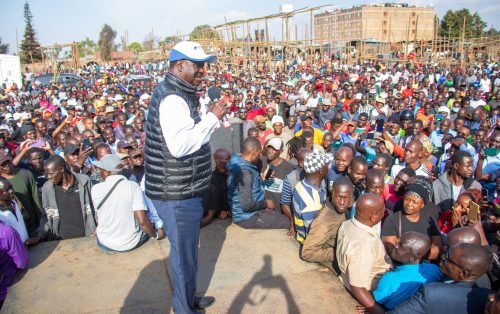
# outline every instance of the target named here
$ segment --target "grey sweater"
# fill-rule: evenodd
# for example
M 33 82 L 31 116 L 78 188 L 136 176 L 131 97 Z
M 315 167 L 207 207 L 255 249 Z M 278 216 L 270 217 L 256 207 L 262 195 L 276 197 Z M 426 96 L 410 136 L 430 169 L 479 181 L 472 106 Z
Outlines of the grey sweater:
M 48 181 L 42 186 L 42 199 L 43 207 L 40 225 L 36 232 L 36 236 L 43 240 L 51 241 L 52 240 L 59 240 L 59 226 L 60 220 L 54 186 L 52 182 Z M 95 212 L 91 197 L 92 182 L 88 176 L 81 174 L 74 173 L 72 173 L 78 182 L 78 186 L 80 199 L 80 207 L 82 212 L 86 236 L 92 236 L 95 232 L 97 223 L 96 221 Z
M 451 210 L 453 203 L 453 197 L 458 197 L 453 195 L 453 190 L 452 183 L 449 181 L 447 172 L 440 175 L 438 179 L 433 182 L 433 193 L 434 203 L 440 207 L 441 211 Z M 472 178 L 465 179 L 465 181 L 460 191 L 460 193 L 467 189 L 477 189 L 481 190 L 481 186 L 479 182 L 478 182 Z

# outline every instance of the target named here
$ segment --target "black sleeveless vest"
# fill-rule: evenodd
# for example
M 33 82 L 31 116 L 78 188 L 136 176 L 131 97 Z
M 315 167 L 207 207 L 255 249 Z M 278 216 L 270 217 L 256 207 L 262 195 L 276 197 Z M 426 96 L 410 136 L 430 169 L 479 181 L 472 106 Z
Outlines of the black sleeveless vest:
M 201 120 L 197 111 L 199 100 L 195 93 L 195 87 L 173 75 L 169 72 L 163 81 L 156 87 L 151 99 L 146 126 L 145 159 L 145 193 L 151 200 L 181 200 L 199 196 L 208 189 L 211 176 L 211 153 L 209 143 L 204 144 L 198 151 L 180 158 L 176 158 L 171 155 L 167 147 L 162 131 L 159 118 L 159 105 L 168 95 L 176 95 L 185 100 L 189 107 L 191 117 L 196 124 Z

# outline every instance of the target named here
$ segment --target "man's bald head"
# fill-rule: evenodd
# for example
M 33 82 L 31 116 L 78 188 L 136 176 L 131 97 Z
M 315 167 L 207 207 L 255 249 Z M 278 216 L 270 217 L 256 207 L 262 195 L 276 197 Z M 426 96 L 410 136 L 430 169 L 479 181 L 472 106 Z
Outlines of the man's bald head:
M 448 233 L 448 245 L 451 246 L 461 243 L 467 243 L 472 244 L 481 245 L 481 238 L 479 232 L 473 228 L 469 226 L 464 226 L 466 227 L 456 228 L 452 230 Z
M 485 249 L 479 245 L 467 243 L 460 243 L 450 247 L 447 257 L 447 262 L 441 264 L 441 270 L 452 279 L 459 281 L 473 281 L 475 280 L 487 272 L 491 266 L 491 261 Z M 449 267 L 450 258 L 454 264 L 460 267 L 460 269 Z
M 400 245 L 405 248 L 411 251 L 413 255 L 418 256 L 418 260 L 427 254 L 431 247 L 431 242 L 428 236 L 418 232 L 409 231 L 409 232 L 404 232 L 400 239 Z
M 380 195 L 372 193 L 366 193 L 361 195 L 358 199 L 356 203 L 356 213 L 355 218 L 362 223 L 369 226 L 373 226 L 380 222 L 383 217 L 384 209 L 385 209 L 384 200 Z

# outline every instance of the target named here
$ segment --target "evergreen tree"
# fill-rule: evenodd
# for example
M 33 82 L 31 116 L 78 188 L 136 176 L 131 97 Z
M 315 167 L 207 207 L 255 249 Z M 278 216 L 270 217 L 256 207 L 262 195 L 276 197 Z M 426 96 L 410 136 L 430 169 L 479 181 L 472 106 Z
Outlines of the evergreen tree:
M 24 36 L 23 40 L 20 47 L 21 49 L 20 54 L 21 62 L 26 63 L 33 61 L 33 62 L 42 61 L 42 56 L 41 46 L 36 37 L 36 33 L 33 27 L 32 19 L 33 17 L 30 11 L 29 3 L 26 0 L 24 7 L 24 15 L 26 24 Z
M 7 54 L 9 49 L 9 45 L 7 43 L 3 43 L 2 40 L 1 36 L 0 39 L 0 54 Z
M 107 61 L 111 60 L 111 52 L 115 50 L 114 41 L 115 38 L 117 34 L 108 24 L 105 24 L 102 29 L 100 33 L 98 44 L 101 57 L 102 60 Z

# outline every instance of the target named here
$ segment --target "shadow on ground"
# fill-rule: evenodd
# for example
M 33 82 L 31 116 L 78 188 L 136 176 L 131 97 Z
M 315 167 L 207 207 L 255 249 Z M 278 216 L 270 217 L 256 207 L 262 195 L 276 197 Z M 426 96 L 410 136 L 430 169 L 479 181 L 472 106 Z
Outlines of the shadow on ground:
M 263 259 L 264 260 L 264 264 L 260 270 L 255 274 L 249 283 L 245 285 L 235 298 L 230 307 L 228 313 L 241 313 L 246 305 L 249 305 L 253 307 L 258 307 L 260 303 L 266 302 L 267 294 L 270 289 L 277 289 L 283 294 L 286 300 L 287 309 L 287 313 L 299 313 L 299 309 L 283 276 L 279 275 L 273 275 L 272 268 L 272 257 L 269 255 L 265 255 Z

